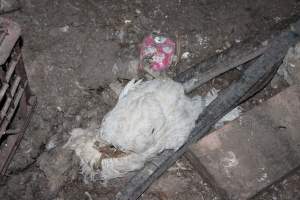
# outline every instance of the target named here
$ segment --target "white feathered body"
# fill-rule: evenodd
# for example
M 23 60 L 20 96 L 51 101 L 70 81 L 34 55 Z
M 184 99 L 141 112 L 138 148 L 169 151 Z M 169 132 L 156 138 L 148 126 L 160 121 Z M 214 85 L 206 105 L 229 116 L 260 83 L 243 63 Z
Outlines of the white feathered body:
M 195 125 L 195 121 L 206 105 L 207 105 L 217 96 L 216 92 L 205 97 L 199 96 L 192 98 L 186 96 L 182 85 L 169 79 L 156 79 L 149 81 L 141 81 L 135 82 L 134 80 L 128 83 L 121 93 L 116 105 L 103 119 L 100 130 L 94 132 L 95 139 L 101 140 L 100 144 L 110 144 L 127 154 L 123 157 L 107 158 L 101 160 L 101 170 L 97 171 L 104 180 L 122 176 L 128 172 L 139 169 L 149 160 L 154 156 L 166 149 L 172 149 L 176 150 L 184 144 Z M 98 161 L 87 161 L 89 158 L 98 160 L 101 158 L 101 152 L 95 153 L 98 155 L 87 158 L 81 158 L 85 167 L 97 162 Z M 83 147 L 73 145 L 72 149 L 80 153 L 79 157 L 85 154 L 81 150 L 75 149 Z M 93 170 L 91 165 L 91 169 L 83 171 L 90 174 Z M 89 138 L 90 142 L 95 142 L 93 138 Z M 86 138 L 81 141 L 87 143 Z
M 101 138 L 105 140 L 121 150 L 127 152 L 132 152 L 140 154 L 145 153 L 150 154 L 160 152 L 165 149 L 177 149 L 185 142 L 191 130 L 194 126 L 198 114 L 202 111 L 201 106 L 200 98 L 191 99 L 185 95 L 182 85 L 173 81 L 168 79 L 164 80 L 159 80 L 154 80 L 145 82 L 129 83 L 122 92 L 116 105 L 105 117 L 101 126 Z

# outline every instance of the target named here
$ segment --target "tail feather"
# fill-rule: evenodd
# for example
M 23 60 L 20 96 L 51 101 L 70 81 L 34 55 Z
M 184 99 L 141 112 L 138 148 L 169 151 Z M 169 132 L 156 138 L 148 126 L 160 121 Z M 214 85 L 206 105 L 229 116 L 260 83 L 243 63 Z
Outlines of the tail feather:
M 76 156 L 78 156 L 80 160 L 81 171 L 84 176 L 84 180 L 87 182 L 89 180 L 93 180 L 95 176 L 98 172 L 93 168 L 99 161 L 101 158 L 101 154 L 95 147 L 96 143 L 98 143 L 98 146 L 103 146 L 107 144 L 103 141 L 98 139 L 97 134 L 98 134 L 96 129 L 85 129 L 77 128 L 72 130 L 70 134 L 71 136 L 67 142 L 64 146 L 64 148 L 67 148 L 75 151 Z

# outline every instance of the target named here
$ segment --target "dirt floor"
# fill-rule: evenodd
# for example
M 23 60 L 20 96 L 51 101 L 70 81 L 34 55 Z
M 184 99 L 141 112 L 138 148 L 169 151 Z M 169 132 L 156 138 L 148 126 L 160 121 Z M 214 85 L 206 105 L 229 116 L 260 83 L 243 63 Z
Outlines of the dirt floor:
M 153 0 L 22 0 L 22 10 L 4 15 L 18 22 L 22 26 L 24 43 L 23 53 L 27 72 L 31 87 L 38 98 L 39 103 L 29 128 L 11 164 L 6 177 L 0 180 L 0 199 L 6 200 L 39 199 L 112 199 L 116 193 L 123 185 L 126 179 L 114 180 L 108 183 L 85 183 L 79 173 L 78 162 L 71 152 L 63 152 L 62 147 L 68 138 L 71 129 L 77 127 L 99 126 L 102 118 L 113 104 L 101 96 L 102 88 L 117 78 L 132 78 L 127 66 L 137 64 L 139 44 L 145 35 L 158 30 L 171 37 L 180 42 L 180 53 L 188 52 L 188 56 L 181 59 L 175 70 L 177 72 L 183 71 L 193 64 L 225 50 L 235 44 L 249 38 L 255 38 L 256 35 L 280 29 L 285 22 L 300 16 L 300 2 L 296 0 L 255 0 L 251 1 L 241 0 L 169 0 L 163 1 Z M 171 199 L 197 199 L 204 200 L 221 199 L 202 179 L 183 157 L 140 198 L 145 200 L 152 199 L 164 200 Z M 292 200 L 300 199 L 300 174 L 298 171 L 254 199 Z M 225 79 L 219 79 L 219 84 L 229 84 Z

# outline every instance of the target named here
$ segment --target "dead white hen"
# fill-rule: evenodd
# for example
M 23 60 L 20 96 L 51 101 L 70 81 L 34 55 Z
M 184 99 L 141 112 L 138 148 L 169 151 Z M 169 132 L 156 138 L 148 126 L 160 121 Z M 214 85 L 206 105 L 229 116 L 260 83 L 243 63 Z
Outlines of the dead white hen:
M 82 168 L 85 175 L 93 175 L 98 174 L 104 180 L 122 176 L 127 173 L 142 168 L 145 162 L 149 160 L 156 155 L 166 149 L 172 149 L 176 150 L 182 146 L 188 138 L 190 131 L 194 128 L 196 119 L 206 105 L 208 105 L 217 95 L 215 90 L 206 97 L 199 96 L 192 98 L 186 96 L 182 85 L 169 79 L 157 79 L 149 81 L 130 81 L 123 90 L 120 95 L 116 105 L 103 119 L 100 129 L 86 133 L 86 130 L 80 129 L 82 133 L 78 134 L 78 128 L 76 134 L 73 133 L 67 145 L 73 149 L 80 158 L 82 162 Z M 108 143 L 117 149 L 125 153 L 120 156 L 109 156 L 104 150 Z M 92 151 L 91 146 L 98 140 L 98 147 L 101 151 Z M 90 137 L 92 133 L 95 137 Z

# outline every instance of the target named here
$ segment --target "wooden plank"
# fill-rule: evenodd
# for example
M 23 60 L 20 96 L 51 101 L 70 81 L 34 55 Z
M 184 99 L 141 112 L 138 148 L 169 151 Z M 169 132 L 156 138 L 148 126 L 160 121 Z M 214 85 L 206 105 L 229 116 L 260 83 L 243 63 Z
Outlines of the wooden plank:
M 260 43 L 247 40 L 247 41 L 240 43 L 221 53 L 213 56 L 210 58 L 200 63 L 196 64 L 187 70 L 179 74 L 175 79 L 178 82 L 182 83 L 184 87 L 185 92 L 188 93 L 210 80 L 218 76 L 251 60 L 263 54 L 267 48 L 267 45 L 263 45 Z
M 207 136 L 191 147 L 191 153 L 187 156 L 195 168 L 203 175 L 208 176 L 209 181 L 220 191 L 224 191 L 227 199 L 238 200 L 248 199 L 266 187 L 282 178 L 290 172 L 300 167 L 300 136 L 299 132 L 300 128 L 300 86 L 292 86 L 261 105 L 243 115 L 240 120 L 237 120 L 229 124 Z M 204 170 L 208 175 L 203 174 Z

